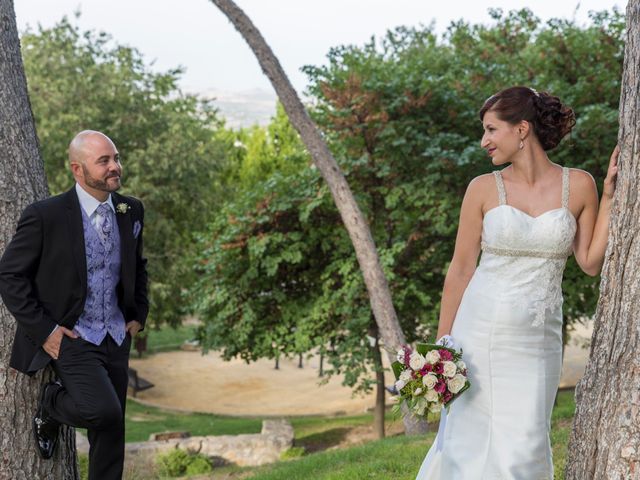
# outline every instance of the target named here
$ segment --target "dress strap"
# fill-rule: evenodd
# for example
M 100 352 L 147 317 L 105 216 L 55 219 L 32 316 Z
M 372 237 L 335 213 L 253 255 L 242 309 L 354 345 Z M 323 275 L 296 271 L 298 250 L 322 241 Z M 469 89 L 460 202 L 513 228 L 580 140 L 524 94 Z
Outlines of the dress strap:
M 569 168 L 563 166 L 562 179 L 562 208 L 569 208 Z
M 500 171 L 494 171 L 493 173 L 495 177 L 498 192 L 499 200 L 499 205 L 505 205 L 506 203 L 506 193 L 502 177 Z

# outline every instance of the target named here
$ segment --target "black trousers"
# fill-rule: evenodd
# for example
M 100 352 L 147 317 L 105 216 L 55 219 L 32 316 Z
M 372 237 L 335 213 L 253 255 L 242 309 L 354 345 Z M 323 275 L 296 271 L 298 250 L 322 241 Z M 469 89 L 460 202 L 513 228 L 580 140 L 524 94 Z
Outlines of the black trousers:
M 89 456 L 89 480 L 118 480 L 122 479 L 124 456 L 124 418 L 128 380 L 128 363 L 131 338 L 128 332 L 122 345 L 118 346 L 109 335 L 97 346 L 80 338 L 74 339 L 63 335 L 58 359 L 53 361 L 53 366 L 62 383 L 62 387 L 49 388 L 45 400 L 45 407 L 52 417 L 61 423 L 75 427 L 87 428 L 90 447 Z

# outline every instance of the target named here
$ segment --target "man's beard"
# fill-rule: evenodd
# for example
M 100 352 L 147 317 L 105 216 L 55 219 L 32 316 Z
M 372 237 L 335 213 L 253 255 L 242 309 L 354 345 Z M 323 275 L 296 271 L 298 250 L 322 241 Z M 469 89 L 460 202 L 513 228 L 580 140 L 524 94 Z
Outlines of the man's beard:
M 91 176 L 87 169 L 85 165 L 82 165 L 83 172 L 85 183 L 90 187 L 100 191 L 109 192 L 113 192 L 118 190 L 121 186 L 119 179 L 115 186 L 109 186 L 108 181 L 109 178 L 114 178 L 113 176 L 108 178 L 104 180 L 100 180 L 95 178 Z

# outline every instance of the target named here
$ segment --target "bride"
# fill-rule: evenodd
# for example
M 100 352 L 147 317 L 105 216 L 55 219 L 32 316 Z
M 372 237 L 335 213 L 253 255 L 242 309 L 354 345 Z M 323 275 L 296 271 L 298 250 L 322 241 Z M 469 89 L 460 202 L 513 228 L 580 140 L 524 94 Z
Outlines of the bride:
M 472 388 L 456 400 L 418 474 L 417 480 L 553 480 L 553 466 L 549 435 L 551 413 L 561 373 L 562 347 L 562 275 L 568 255 L 574 254 L 579 267 L 588 275 L 596 276 L 602 268 L 608 236 L 608 226 L 617 169 L 618 147 L 612 153 L 599 207 L 596 184 L 589 173 L 554 164 L 545 153 L 554 148 L 575 124 L 574 113 L 555 96 L 520 86 L 503 90 L 486 100 L 480 112 L 484 133 L 481 143 L 495 166 L 509 166 L 471 180 L 463 200 L 454 254 L 444 282 L 438 332 L 439 342 L 463 349 Z

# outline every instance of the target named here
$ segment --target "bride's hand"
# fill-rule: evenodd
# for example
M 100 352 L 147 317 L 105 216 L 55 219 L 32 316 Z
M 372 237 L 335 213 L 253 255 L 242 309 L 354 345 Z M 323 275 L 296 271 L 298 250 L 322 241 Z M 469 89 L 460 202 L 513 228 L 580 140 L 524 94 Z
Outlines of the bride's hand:
M 603 194 L 605 196 L 612 198 L 615 190 L 616 182 L 616 178 L 618 170 L 618 158 L 620 153 L 620 149 L 617 144 L 611 155 L 609 164 L 607 174 L 604 181 Z

